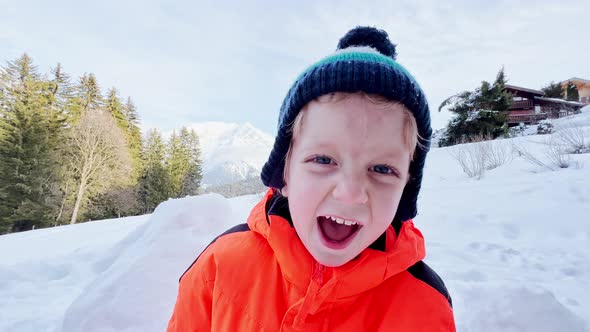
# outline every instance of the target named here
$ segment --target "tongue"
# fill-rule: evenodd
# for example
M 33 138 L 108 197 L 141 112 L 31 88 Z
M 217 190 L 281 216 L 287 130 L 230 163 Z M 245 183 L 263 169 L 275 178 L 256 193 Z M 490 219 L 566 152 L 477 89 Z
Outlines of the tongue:
M 321 229 L 323 233 L 326 238 L 332 241 L 338 242 L 346 240 L 349 237 L 358 229 L 359 225 L 354 225 L 350 226 L 336 223 L 336 222 L 324 217 L 319 217 L 318 220 Z

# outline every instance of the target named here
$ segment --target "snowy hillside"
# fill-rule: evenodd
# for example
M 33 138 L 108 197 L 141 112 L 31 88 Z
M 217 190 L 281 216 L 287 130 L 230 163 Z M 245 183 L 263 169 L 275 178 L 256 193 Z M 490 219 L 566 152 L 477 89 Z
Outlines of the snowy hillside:
M 480 180 L 467 177 L 447 148 L 432 149 L 427 164 L 416 224 L 426 237 L 427 262 L 442 276 L 452 296 L 458 331 L 496 332 L 500 331 L 517 332 L 590 331 L 590 181 L 590 153 L 569 155 L 571 167 L 553 169 L 533 164 L 517 153 L 502 166 L 485 172 Z M 60 227 L 0 236 L 0 331 L 48 332 L 164 331 L 175 301 L 178 278 L 205 246 L 216 236 L 231 226 L 245 221 L 250 209 L 260 197 L 255 195 L 226 199 L 216 194 L 165 201 L 151 215 Z M 543 152 L 551 135 L 524 137 L 502 141 L 533 153 L 546 164 L 551 163 Z M 583 113 L 573 120 L 583 127 L 590 141 L 590 108 Z M 572 123 L 561 119 L 557 124 L 564 128 Z
M 207 186 L 214 186 L 236 182 L 249 178 L 258 177 L 264 163 L 268 157 L 274 141 L 272 137 L 249 124 L 240 124 L 216 122 L 207 122 L 194 124 L 188 126 L 196 131 L 200 138 L 202 153 L 202 157 L 204 161 L 203 174 L 203 183 Z

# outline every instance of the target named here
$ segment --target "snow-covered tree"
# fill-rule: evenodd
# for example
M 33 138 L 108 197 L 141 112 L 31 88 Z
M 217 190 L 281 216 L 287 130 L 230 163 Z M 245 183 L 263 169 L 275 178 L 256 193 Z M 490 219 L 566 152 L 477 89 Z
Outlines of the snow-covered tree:
M 508 131 L 507 120 L 509 108 L 512 102 L 512 95 L 505 91 L 505 86 L 506 80 L 503 67 L 498 73 L 495 81 L 491 85 L 488 81 L 483 81 L 480 87 L 472 91 L 465 91 L 447 98 L 439 107 L 439 111 L 445 108 L 456 115 L 449 122 L 444 133 L 439 141 L 439 146 L 447 146 L 470 141 L 478 137 L 494 138 L 505 135 Z

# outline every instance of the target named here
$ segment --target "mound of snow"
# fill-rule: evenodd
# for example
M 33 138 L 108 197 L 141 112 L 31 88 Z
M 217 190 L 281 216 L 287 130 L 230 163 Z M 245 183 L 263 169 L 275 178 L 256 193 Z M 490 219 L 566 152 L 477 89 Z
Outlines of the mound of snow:
M 150 216 L 142 216 L 100 221 L 38 230 L 0 236 L 0 331 L 17 331 L 22 332 L 53 331 L 61 323 L 64 313 L 71 304 L 82 292 L 86 286 L 107 269 L 110 264 L 116 259 L 121 240 L 131 233 Z
M 140 226 L 135 233 L 122 240 L 118 247 L 109 253 L 119 255 L 116 261 L 90 284 L 67 310 L 60 332 L 124 331 L 164 331 L 175 301 L 179 277 L 211 240 L 217 235 L 234 225 L 246 220 L 249 208 L 257 202 L 259 196 L 249 196 L 228 200 L 217 194 L 208 194 L 198 197 L 190 197 L 164 202 L 157 208 L 148 221 Z

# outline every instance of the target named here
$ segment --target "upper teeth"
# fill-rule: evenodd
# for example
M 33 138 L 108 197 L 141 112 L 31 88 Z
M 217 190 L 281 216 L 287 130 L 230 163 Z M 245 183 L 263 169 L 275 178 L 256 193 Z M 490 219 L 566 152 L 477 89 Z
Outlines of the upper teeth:
M 347 220 L 332 216 L 327 216 L 327 218 L 332 219 L 330 220 L 334 221 L 339 224 L 342 224 L 350 226 L 358 224 L 357 222 Z

